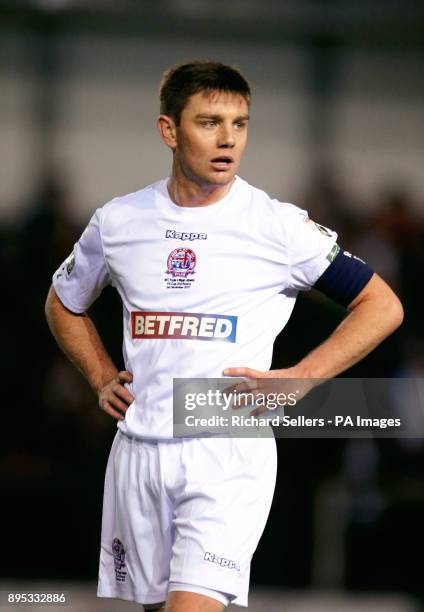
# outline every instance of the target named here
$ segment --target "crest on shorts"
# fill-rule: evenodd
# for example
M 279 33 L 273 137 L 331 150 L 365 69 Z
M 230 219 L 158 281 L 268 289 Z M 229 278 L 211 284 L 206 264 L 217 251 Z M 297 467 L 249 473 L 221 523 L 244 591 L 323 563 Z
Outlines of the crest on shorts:
M 112 551 L 114 562 L 115 571 L 115 575 L 117 582 L 124 582 L 127 574 L 126 570 L 124 569 L 126 565 L 125 560 L 125 551 L 124 547 L 122 543 L 118 538 L 114 538 L 112 542 Z
M 167 272 L 171 274 L 174 277 L 186 277 L 191 274 L 194 274 L 194 270 L 196 263 L 196 256 L 193 250 L 189 248 L 175 248 L 169 255 L 167 261 Z

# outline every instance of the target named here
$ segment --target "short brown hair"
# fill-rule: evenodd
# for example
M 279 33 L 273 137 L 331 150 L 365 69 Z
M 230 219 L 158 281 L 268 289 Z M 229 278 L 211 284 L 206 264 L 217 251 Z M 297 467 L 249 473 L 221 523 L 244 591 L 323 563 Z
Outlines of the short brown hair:
M 240 94 L 250 105 L 251 93 L 249 84 L 239 71 L 232 67 L 215 61 L 193 61 L 193 62 L 176 65 L 165 72 L 160 85 L 160 113 L 172 117 L 178 126 L 181 113 L 191 96 L 200 92 L 210 93 L 214 91 L 227 92 Z

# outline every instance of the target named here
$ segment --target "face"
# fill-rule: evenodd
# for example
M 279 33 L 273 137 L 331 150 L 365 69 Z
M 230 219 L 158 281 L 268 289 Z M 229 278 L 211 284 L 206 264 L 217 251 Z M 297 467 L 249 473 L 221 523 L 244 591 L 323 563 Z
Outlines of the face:
M 239 94 L 223 92 L 214 92 L 210 94 L 199 93 L 190 97 L 181 114 L 180 123 L 175 129 L 174 169 L 187 179 L 199 185 L 212 186 L 223 186 L 229 184 L 233 179 L 238 170 L 243 152 L 247 143 L 248 105 L 245 99 Z

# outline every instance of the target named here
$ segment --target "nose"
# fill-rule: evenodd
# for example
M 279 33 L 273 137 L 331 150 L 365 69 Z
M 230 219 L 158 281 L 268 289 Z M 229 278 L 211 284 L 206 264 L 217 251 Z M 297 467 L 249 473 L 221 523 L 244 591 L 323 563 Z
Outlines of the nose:
M 228 126 L 223 123 L 219 132 L 218 139 L 218 148 L 233 148 L 235 145 L 235 140 L 234 133 L 232 125 Z

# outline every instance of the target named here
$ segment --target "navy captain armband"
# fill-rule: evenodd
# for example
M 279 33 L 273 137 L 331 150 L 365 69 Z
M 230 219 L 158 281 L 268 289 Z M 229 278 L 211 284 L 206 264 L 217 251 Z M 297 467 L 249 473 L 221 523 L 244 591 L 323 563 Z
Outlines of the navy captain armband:
M 330 298 L 346 307 L 350 304 L 366 285 L 373 275 L 373 270 L 364 262 L 350 253 L 339 248 L 335 245 L 339 250 L 333 260 L 328 267 L 315 284 L 314 287 Z M 333 254 L 335 247 L 330 254 Z

